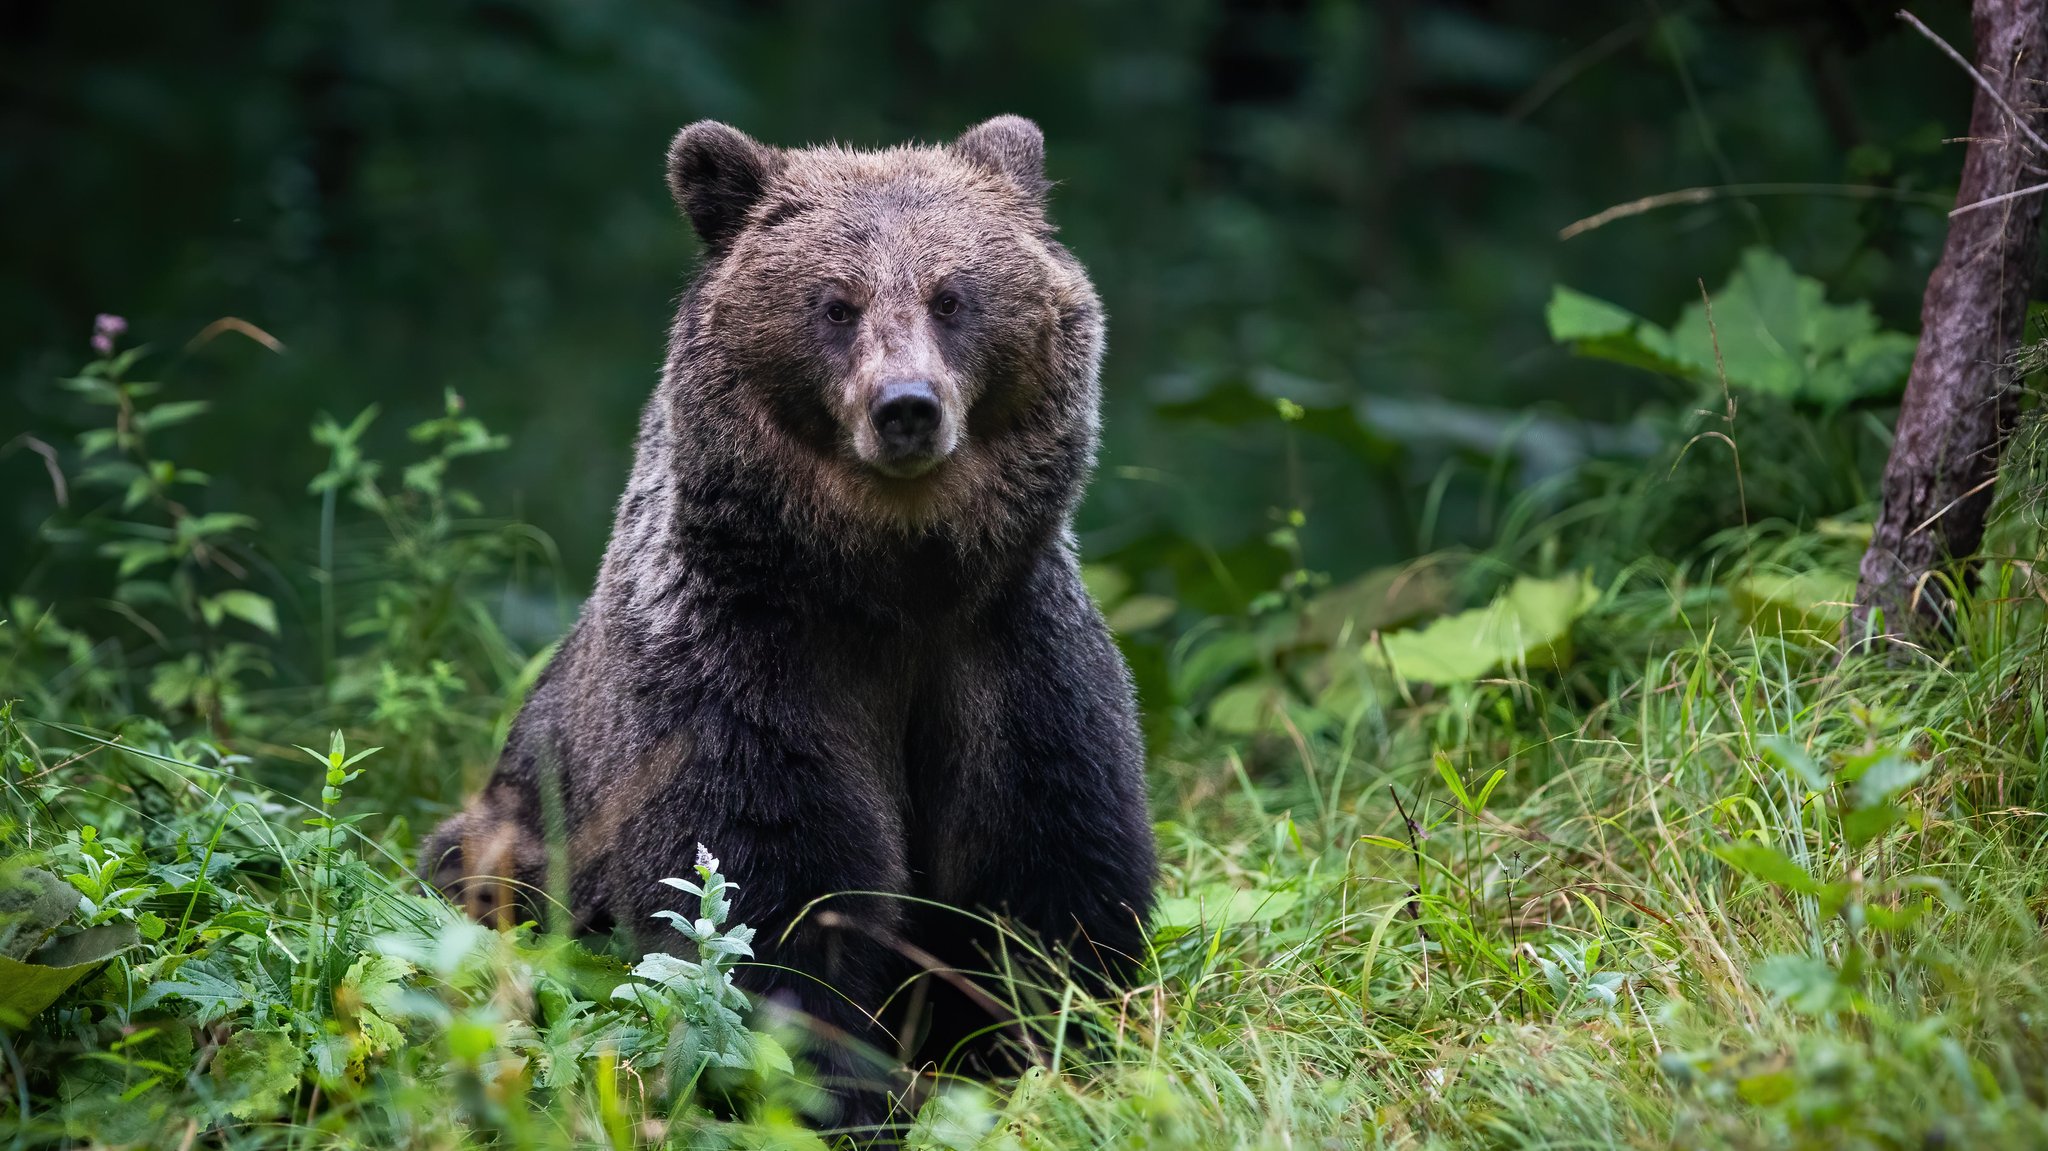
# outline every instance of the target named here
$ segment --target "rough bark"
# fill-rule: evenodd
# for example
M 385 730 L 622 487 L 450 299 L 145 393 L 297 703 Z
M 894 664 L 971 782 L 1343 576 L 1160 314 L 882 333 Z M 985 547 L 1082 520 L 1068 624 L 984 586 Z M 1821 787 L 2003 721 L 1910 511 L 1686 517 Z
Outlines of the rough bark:
M 1882 611 L 1884 631 L 1926 642 L 1943 636 L 1950 606 L 1942 579 L 1929 577 L 1953 561 L 1968 561 L 1982 542 L 2000 450 L 2017 413 L 2018 396 L 2005 365 L 2022 333 L 2037 251 L 2043 193 L 2016 198 L 1952 218 L 1942 256 L 1923 297 L 1922 333 L 1898 418 L 1896 436 L 1881 483 L 1882 508 L 1862 564 L 1857 606 L 1846 626 L 1851 639 L 1867 635 L 1873 611 Z M 2006 101 L 2040 131 L 2048 78 L 2048 0 L 1976 0 L 1972 8 L 1977 68 Z M 2008 115 L 1980 88 L 1975 95 L 1957 203 L 1960 208 L 2041 181 L 2025 164 L 2043 161 Z

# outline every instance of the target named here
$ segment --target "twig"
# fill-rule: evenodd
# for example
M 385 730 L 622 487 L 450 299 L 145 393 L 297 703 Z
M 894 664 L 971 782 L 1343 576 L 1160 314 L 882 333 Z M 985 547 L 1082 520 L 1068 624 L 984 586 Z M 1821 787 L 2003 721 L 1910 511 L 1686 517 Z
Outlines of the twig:
M 280 340 L 255 325 L 236 317 L 228 316 L 217 319 L 205 327 L 188 342 L 185 349 L 189 353 L 210 342 L 222 333 L 231 331 L 240 334 L 277 354 L 284 354 L 287 348 Z
M 1504 120 L 1513 123 L 1528 117 L 1580 75 L 1626 46 L 1650 28 L 1653 22 L 1649 17 L 1639 17 L 1610 31 L 1589 46 L 1580 50 L 1549 70 L 1504 113 Z
M 1419 905 L 1421 898 L 1420 886 L 1423 876 L 1422 855 L 1419 846 L 1419 827 L 1408 815 L 1396 788 L 1390 783 L 1388 789 L 1403 822 L 1417 869 L 1417 883 L 1411 887 L 1410 898 L 1406 905 L 1410 918 L 1418 923 L 1418 932 L 1426 942 L 1428 937 L 1420 925 Z
M 1017 1036 L 1035 1063 L 1043 1063 L 1044 1055 L 1022 1020 L 1017 1015 L 960 971 L 941 960 L 935 955 L 891 933 L 878 929 L 864 921 L 833 911 L 818 911 L 812 921 L 825 928 L 857 930 L 901 955 L 924 973 L 944 981 L 975 1005 L 988 1013 L 994 1021 Z
M 2048 143 L 2004 100 L 1995 87 L 1976 67 L 1943 39 L 1908 11 L 1901 9 L 1896 15 L 1935 45 L 1970 76 L 1979 87 L 2012 121 L 2015 126 L 2044 154 L 2048 154 Z
M 1948 213 L 1951 218 L 1982 208 L 2043 191 L 2048 191 L 2048 183 L 2042 183 L 2014 190 L 1958 207 Z
M 1719 382 L 1722 386 L 1725 407 L 1724 416 L 1727 432 L 1723 437 L 1729 445 L 1734 456 L 1739 501 L 1746 533 L 1750 525 L 1746 503 L 1746 487 L 1743 477 L 1738 447 L 1733 437 L 1737 408 L 1727 380 L 1722 351 L 1718 342 L 1718 333 L 1713 314 L 1710 296 L 1705 288 L 1703 279 L 1696 279 L 1701 295 Z M 1745 557 L 1750 552 L 1747 533 L 1745 539 Z
M 1746 183 L 1687 188 L 1648 196 L 1616 205 L 1566 226 L 1558 234 L 1559 241 L 1568 240 L 1618 220 L 1666 207 L 1703 203 L 1724 197 L 1745 197 L 1771 195 L 1829 195 L 1867 199 L 1886 199 L 1946 208 L 1950 202 L 1936 195 L 1874 185 L 1856 185 L 1813 183 Z
M 1996 479 L 1995 475 L 1986 479 L 1960 495 L 1910 531 L 1908 535 L 1916 535 L 1926 529 L 1962 502 L 1993 485 Z
M 55 449 L 40 439 L 28 433 L 21 433 L 0 449 L 0 456 L 18 446 L 24 446 L 42 458 L 53 488 L 59 507 L 68 508 L 68 491 L 64 475 L 61 470 Z

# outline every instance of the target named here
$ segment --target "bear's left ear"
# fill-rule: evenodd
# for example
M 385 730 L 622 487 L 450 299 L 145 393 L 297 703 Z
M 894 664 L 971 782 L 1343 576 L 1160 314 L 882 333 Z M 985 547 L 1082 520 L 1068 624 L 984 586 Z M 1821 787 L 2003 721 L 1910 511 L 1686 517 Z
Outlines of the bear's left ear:
M 976 165 L 1005 176 L 1031 199 L 1042 200 L 1051 186 L 1044 173 L 1044 137 L 1038 126 L 1030 120 L 1014 115 L 1001 115 L 984 122 L 962 134 L 951 146 L 954 152 Z
M 782 161 L 777 151 L 722 123 L 701 120 L 681 130 L 669 149 L 667 179 L 673 198 L 706 245 L 715 251 L 723 248 L 738 234 L 751 207 L 759 200 Z

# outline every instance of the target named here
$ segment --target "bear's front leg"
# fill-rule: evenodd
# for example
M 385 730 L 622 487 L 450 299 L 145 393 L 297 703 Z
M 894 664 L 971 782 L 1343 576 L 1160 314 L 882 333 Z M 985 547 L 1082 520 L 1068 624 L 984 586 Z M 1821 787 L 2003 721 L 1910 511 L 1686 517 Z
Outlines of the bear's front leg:
M 913 866 L 923 889 L 945 904 L 999 917 L 1053 953 L 1065 971 L 1092 992 L 1107 993 L 1133 976 L 1146 953 L 1155 878 L 1155 859 L 1140 732 L 1128 669 L 1066 554 L 1046 555 L 1015 594 L 999 598 L 951 674 L 947 719 L 927 732 L 918 787 L 923 827 L 913 832 Z M 988 1005 L 927 981 L 933 1005 L 920 1053 L 929 1062 L 982 1058 L 1016 1029 L 991 1020 Z M 911 939 L 956 968 L 986 973 L 1017 954 L 966 914 L 918 908 Z M 995 981 L 979 980 L 1001 999 L 1011 998 L 999 969 Z M 1026 980 L 1037 981 L 1046 973 L 1027 970 Z
M 735 887 L 732 918 L 755 928 L 754 959 L 735 971 L 735 980 L 760 1006 L 770 1002 L 801 1012 L 811 1033 L 809 1060 L 840 1105 L 834 1124 L 843 1128 L 871 1127 L 887 1119 L 895 1044 L 876 1019 L 900 977 L 900 901 L 880 894 L 907 891 L 900 813 L 876 794 L 863 767 L 828 739 L 806 742 L 801 733 L 830 730 L 821 725 L 784 719 L 771 730 L 728 709 L 699 707 L 690 722 L 693 749 L 671 783 L 620 829 L 615 860 L 619 919 L 646 950 L 668 950 L 673 944 L 654 912 L 670 909 L 694 916 L 693 898 L 659 882 L 664 877 L 691 876 L 699 843 L 721 861 L 721 871 Z

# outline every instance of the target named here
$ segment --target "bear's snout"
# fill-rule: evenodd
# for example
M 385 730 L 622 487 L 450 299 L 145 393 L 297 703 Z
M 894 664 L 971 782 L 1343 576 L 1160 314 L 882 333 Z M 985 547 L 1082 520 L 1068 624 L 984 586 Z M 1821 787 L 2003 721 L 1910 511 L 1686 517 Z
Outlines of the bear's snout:
M 937 392 L 929 381 L 918 379 L 899 379 L 886 382 L 878 390 L 870 406 L 869 417 L 879 448 L 878 458 L 871 462 L 886 473 L 906 478 L 923 474 L 947 455 L 946 446 L 940 443 L 944 412 Z

